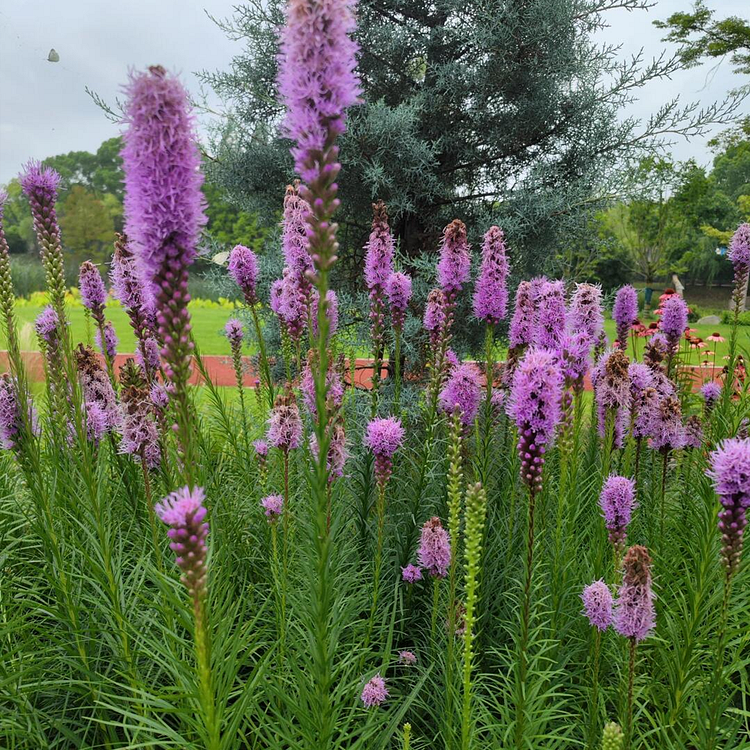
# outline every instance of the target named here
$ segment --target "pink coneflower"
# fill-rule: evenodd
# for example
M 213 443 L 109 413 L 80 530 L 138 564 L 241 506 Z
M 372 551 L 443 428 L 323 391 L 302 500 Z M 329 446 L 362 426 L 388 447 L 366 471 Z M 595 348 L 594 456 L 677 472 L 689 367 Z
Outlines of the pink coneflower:
M 584 606 L 584 612 L 591 625 L 601 631 L 605 631 L 613 622 L 613 598 L 610 590 L 604 581 L 600 579 L 585 587 L 581 596 Z
M 711 342 L 722 343 L 726 341 L 726 340 L 719 332 L 715 332 L 706 337 L 706 340 Z
M 382 705 L 390 694 L 386 687 L 385 679 L 380 676 L 380 674 L 377 674 L 365 684 L 361 695 L 361 699 L 364 705 L 368 709 Z
M 433 578 L 444 578 L 447 574 L 451 559 L 451 545 L 449 534 L 443 527 L 439 517 L 434 517 L 424 523 L 421 534 L 420 543 L 417 555 L 421 567 L 425 569 Z

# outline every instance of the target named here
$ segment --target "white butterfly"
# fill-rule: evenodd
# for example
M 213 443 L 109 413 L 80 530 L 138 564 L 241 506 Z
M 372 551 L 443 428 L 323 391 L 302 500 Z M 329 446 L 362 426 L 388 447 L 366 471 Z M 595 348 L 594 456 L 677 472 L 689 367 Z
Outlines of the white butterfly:
M 48 54 L 47 60 L 54 63 L 59 62 L 60 58 L 60 57 L 57 51 L 53 48 L 51 48 Z

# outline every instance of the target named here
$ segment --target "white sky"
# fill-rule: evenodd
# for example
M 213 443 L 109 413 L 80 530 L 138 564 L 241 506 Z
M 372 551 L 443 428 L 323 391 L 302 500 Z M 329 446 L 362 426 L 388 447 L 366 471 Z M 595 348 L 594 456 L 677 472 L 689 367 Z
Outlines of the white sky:
M 0 184 L 15 176 L 30 157 L 39 159 L 74 150 L 94 151 L 102 141 L 119 133 L 116 125 L 108 121 L 83 89 L 87 86 L 113 103 L 130 67 L 140 68 L 157 63 L 181 74 L 184 82 L 196 97 L 200 91 L 193 71 L 223 69 L 240 49 L 240 42 L 233 42 L 207 17 L 206 12 L 218 17 L 230 16 L 233 3 L 227 0 L 7 0 L 0 0 Z M 713 68 L 712 64 L 681 73 L 670 82 L 657 83 L 645 89 L 629 113 L 643 118 L 677 92 L 686 101 L 697 100 L 707 103 L 720 98 L 744 81 L 733 75 L 728 60 Z M 650 58 L 662 49 L 661 34 L 650 22 L 689 7 L 691 0 L 659 0 L 650 12 L 613 11 L 610 15 L 612 26 L 602 35 L 606 41 L 623 44 L 623 54 L 631 54 L 643 47 Z M 677 142 L 672 150 L 675 159 L 693 158 L 705 164 L 711 158 L 704 139 Z M 748 16 L 747 0 L 707 0 L 722 15 Z M 45 60 L 51 46 L 60 54 L 60 62 L 53 64 Z

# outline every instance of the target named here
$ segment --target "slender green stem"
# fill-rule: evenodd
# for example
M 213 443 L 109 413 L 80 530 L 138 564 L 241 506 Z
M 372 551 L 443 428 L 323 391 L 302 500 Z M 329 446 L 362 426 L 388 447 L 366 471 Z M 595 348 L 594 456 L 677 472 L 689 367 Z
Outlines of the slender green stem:
M 399 326 L 394 333 L 395 338 L 394 353 L 394 412 L 397 416 L 400 415 L 401 381 L 401 343 L 402 331 Z
M 266 351 L 264 339 L 257 310 L 255 305 L 250 305 L 251 312 L 259 347 L 259 359 L 262 381 L 268 398 L 269 408 L 273 408 L 275 394 L 274 393 L 273 383 Z
M 601 632 L 598 628 L 594 627 L 594 643 L 592 657 L 592 695 L 589 714 L 589 727 L 588 746 L 589 750 L 594 750 L 599 734 L 599 677 L 600 661 L 601 639 Z
M 724 665 L 729 608 L 732 580 L 728 574 L 725 578 L 718 635 L 716 643 L 715 664 L 711 685 L 708 734 L 706 746 L 706 750 L 713 750 L 717 745 L 718 726 L 721 713 L 721 705 L 723 698 L 722 690 L 724 681 Z
M 637 642 L 635 638 L 631 637 L 629 641 L 628 689 L 627 687 L 626 712 L 625 733 L 624 750 L 630 750 L 632 740 L 633 720 L 633 703 L 634 681 L 636 657 Z

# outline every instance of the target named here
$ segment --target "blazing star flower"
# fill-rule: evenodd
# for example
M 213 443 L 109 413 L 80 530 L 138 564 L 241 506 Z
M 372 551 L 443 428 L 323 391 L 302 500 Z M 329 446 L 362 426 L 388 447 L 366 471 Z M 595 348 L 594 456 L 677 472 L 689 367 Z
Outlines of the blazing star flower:
M 710 412 L 721 396 L 722 390 L 720 385 L 714 381 L 709 381 L 704 383 L 700 390 L 701 395 L 704 398 L 706 411 Z
M 118 428 L 120 424 L 120 412 L 114 390 L 109 378 L 94 350 L 80 344 L 75 352 L 76 364 L 81 385 L 84 401 L 89 404 L 95 404 L 99 409 L 101 413 L 103 432 L 109 432 Z M 95 415 L 98 423 L 100 415 Z
M 444 578 L 447 574 L 451 559 L 451 542 L 449 534 L 443 527 L 439 517 L 433 517 L 423 525 L 417 557 L 420 565 L 434 578 Z
M 623 560 L 623 580 L 615 607 L 614 622 L 615 629 L 620 635 L 640 641 L 649 634 L 655 625 L 655 612 L 651 578 L 651 560 L 647 548 L 636 545 L 629 549 Z
M 309 204 L 299 195 L 298 182 L 287 186 L 284 201 L 284 207 L 282 227 L 282 251 L 286 266 L 290 268 L 299 279 L 305 293 L 309 292 L 310 283 L 307 276 L 313 267 L 312 259 L 308 250 L 307 227 L 307 221 L 311 211 Z
M 135 354 L 135 360 L 146 373 L 154 373 L 159 370 L 161 364 L 161 360 L 160 356 L 161 352 L 158 341 L 152 336 L 148 336 L 140 342 L 138 349 Z
M 423 579 L 421 568 L 411 563 L 402 568 L 402 579 L 408 583 L 414 583 Z
M 389 694 L 384 678 L 377 674 L 366 683 L 361 694 L 361 700 L 366 708 L 378 707 L 384 703 Z
M 100 330 L 95 331 L 95 343 L 102 353 L 112 362 L 117 354 L 117 348 L 119 343 L 119 339 L 113 326 L 110 320 L 105 322 L 104 329 L 104 340 L 102 340 L 102 335 Z
M 438 282 L 450 303 L 454 300 L 457 293 L 461 291 L 463 285 L 469 278 L 471 257 L 469 245 L 467 239 L 466 227 L 462 221 L 456 219 L 444 228 L 443 239 L 440 252 L 440 259 L 437 266 L 438 276 Z
M 313 363 L 317 364 L 317 350 L 310 350 L 300 380 L 300 390 L 306 407 L 312 416 L 317 416 L 317 410 L 314 375 L 313 370 Z M 339 408 L 343 402 L 344 386 L 342 375 L 342 367 L 338 366 L 329 358 L 329 368 L 326 379 L 327 389 L 326 398 L 331 411 Z
M 566 309 L 565 298 L 565 289 L 563 281 L 547 281 L 541 287 L 535 300 L 536 311 L 534 341 L 535 345 L 542 348 L 555 349 L 559 348 L 565 332 Z
M 17 383 L 7 372 L 0 376 L 0 445 L 3 449 L 18 451 L 18 444 L 22 426 L 22 416 Z M 32 434 L 36 435 L 40 434 L 37 412 L 29 397 L 28 404 L 27 418 L 31 428 Z
M 604 581 L 600 579 L 585 587 L 581 596 L 584 606 L 584 611 L 591 625 L 604 632 L 613 623 L 613 598 L 609 588 Z
M 660 322 L 660 330 L 665 336 L 672 352 L 676 352 L 682 335 L 687 326 L 688 312 L 687 306 L 681 297 L 674 295 L 665 302 Z
M 645 364 L 654 369 L 658 369 L 660 364 L 665 358 L 669 350 L 669 343 L 666 337 L 661 333 L 655 333 L 650 339 L 645 348 L 643 359 Z
M 306 328 L 308 319 L 308 307 L 304 289 L 300 284 L 300 278 L 289 268 L 285 266 L 279 288 L 278 309 L 271 308 L 279 314 L 291 338 L 295 341 L 299 340 Z
M 170 547 L 176 554 L 176 563 L 182 572 L 181 580 L 194 600 L 197 602 L 205 598 L 206 590 L 207 570 L 206 565 L 207 549 L 206 540 L 210 527 L 205 520 L 207 511 L 203 503 L 205 498 L 204 490 L 200 487 L 190 488 L 186 486 L 171 493 L 154 507 L 159 518 L 170 527 L 168 535 L 171 540 Z
M 585 331 L 593 343 L 603 330 L 604 320 L 601 302 L 602 296 L 601 286 L 584 283 L 576 285 L 567 314 L 567 326 L 571 332 Z
M 635 496 L 635 484 L 634 480 L 622 476 L 610 475 L 605 482 L 599 498 L 599 502 L 611 542 L 620 555 L 624 549 L 627 529 L 632 517 L 632 511 L 636 507 Z
M 437 288 L 430 291 L 427 300 L 423 322 L 424 328 L 430 332 L 430 337 L 431 347 L 436 348 L 439 339 L 440 332 L 445 324 L 446 317 L 445 308 L 445 298 L 441 289 Z
M 40 312 L 35 321 L 35 329 L 38 336 L 42 340 L 48 345 L 56 345 L 59 341 L 59 320 L 57 314 L 53 308 L 48 305 Z
M 262 458 L 266 458 L 268 454 L 268 443 L 262 439 L 257 440 L 253 441 L 252 445 L 258 456 Z
M 408 666 L 412 666 L 416 664 L 417 658 L 415 654 L 410 651 L 406 650 L 404 651 L 399 651 L 399 663 Z
M 747 511 L 750 506 L 750 441 L 746 438 L 731 438 L 723 441 L 716 450 L 710 454 L 711 467 L 707 473 L 712 480 L 722 506 L 719 516 L 718 526 L 722 539 L 721 557 L 728 577 L 732 576 L 739 567 L 742 552 L 744 532 L 747 524 Z
M 470 362 L 466 362 L 454 367 L 445 385 L 439 395 L 439 403 L 441 410 L 447 414 L 452 414 L 455 407 L 459 408 L 462 423 L 466 426 L 472 424 L 478 412 L 482 394 L 482 388 L 480 380 L 481 375 L 476 365 Z
M 247 304 L 251 306 L 257 304 L 257 289 L 258 265 L 255 253 L 250 249 L 242 245 L 236 245 L 230 252 L 228 263 L 228 272 L 242 292 Z
M 685 430 L 683 426 L 681 408 L 679 399 L 670 395 L 660 399 L 658 407 L 654 412 L 652 425 L 650 445 L 653 449 L 663 451 L 677 450 L 686 446 Z
M 149 388 L 143 383 L 131 359 L 126 365 L 122 373 L 123 386 L 120 393 L 121 403 L 121 434 L 120 449 L 122 453 L 144 458 L 148 469 L 157 469 L 161 460 L 158 428 L 154 416 Z
M 626 285 L 618 290 L 613 308 L 612 314 L 616 323 L 617 337 L 617 347 L 623 350 L 627 349 L 627 338 L 631 328 L 638 315 L 638 303 L 636 290 L 630 285 Z
M 274 406 L 268 419 L 267 439 L 269 444 L 286 452 L 301 446 L 303 427 L 298 407 L 292 392 L 288 389 L 288 392 L 277 396 Z
M 377 418 L 370 421 L 367 426 L 364 444 L 375 454 L 375 474 L 381 484 L 386 482 L 390 476 L 392 469 L 392 458 L 395 452 L 402 444 L 405 432 L 399 419 L 392 417 L 386 418 Z
M 241 321 L 233 318 L 228 320 L 225 326 L 225 334 L 229 342 L 232 349 L 240 349 L 244 336 L 243 327 Z
M 727 257 L 733 263 L 737 277 L 745 275 L 750 269 L 750 223 L 743 223 L 737 229 L 731 239 Z
M 106 298 L 106 289 L 100 273 L 97 267 L 90 261 L 86 261 L 80 265 L 79 276 L 79 287 L 82 305 L 94 313 L 95 316 L 103 310 Z
M 328 333 L 329 339 L 337 332 L 339 318 L 338 307 L 338 298 L 335 291 L 329 289 L 326 294 L 326 315 L 328 319 Z M 312 297 L 312 326 L 314 334 L 318 336 L 318 308 L 319 296 L 317 290 L 313 290 Z
M 412 295 L 412 280 L 408 275 L 398 272 L 390 274 L 386 283 L 386 293 L 390 304 L 391 312 L 391 319 L 394 329 L 401 330 L 404 324 L 407 308 Z
M 509 416 L 515 421 L 518 431 L 518 450 L 521 461 L 521 478 L 533 491 L 538 491 L 541 486 L 545 452 L 552 444 L 555 429 L 561 418 L 562 377 L 555 353 L 549 350 L 531 347 L 515 369 L 508 407 Z
M 621 447 L 626 430 L 629 417 L 630 398 L 629 359 L 622 349 L 614 349 L 604 355 L 592 374 L 597 406 L 599 431 L 601 436 L 605 438 L 607 423 L 607 416 L 611 413 L 614 417 L 614 447 Z
M 364 270 L 365 282 L 372 295 L 373 290 L 381 294 L 392 271 L 394 248 L 394 241 L 390 229 L 385 205 L 381 200 L 373 205 L 373 215 L 372 230 L 365 248 L 366 252 Z
M 329 435 L 329 443 L 327 459 L 328 480 L 332 483 L 335 479 L 344 476 L 344 468 L 348 455 L 344 425 L 342 415 L 338 415 L 327 428 Z M 317 437 L 314 433 L 310 435 L 310 450 L 316 461 L 318 458 L 318 452 Z
M 517 288 L 514 313 L 511 321 L 509 334 L 510 346 L 514 348 L 528 345 L 532 343 L 534 337 L 536 312 L 532 287 L 530 282 L 522 281 Z
M 659 402 L 659 395 L 654 386 L 655 382 L 654 372 L 646 365 L 638 362 L 629 364 L 628 375 L 630 382 L 630 413 L 632 421 L 632 433 L 635 438 L 647 438 L 651 433 L 654 414 Z
M 311 184 L 319 174 L 314 162 L 330 145 L 334 138 L 344 132 L 346 121 L 345 109 L 359 102 L 360 86 L 355 72 L 357 45 L 349 36 L 355 29 L 352 0 L 293 0 L 288 5 L 286 25 L 281 33 L 281 48 L 279 56 L 279 93 L 287 108 L 287 114 L 283 125 L 285 134 L 297 144 L 292 150 L 297 172 L 305 183 Z
M 473 309 L 475 317 L 490 324 L 495 324 L 506 317 L 508 300 L 507 281 L 509 267 L 506 251 L 504 234 L 499 227 L 493 226 L 486 232 L 482 249 L 482 261 L 478 278 L 475 285 L 475 291 L 473 301 Z
M 701 420 L 697 415 L 692 415 L 686 420 L 684 429 L 685 437 L 685 447 L 691 449 L 699 449 L 702 447 L 703 439 L 703 428 Z
M 282 515 L 284 503 L 283 495 L 275 494 L 266 497 L 261 500 L 261 505 L 269 522 L 272 523 L 278 519 Z

